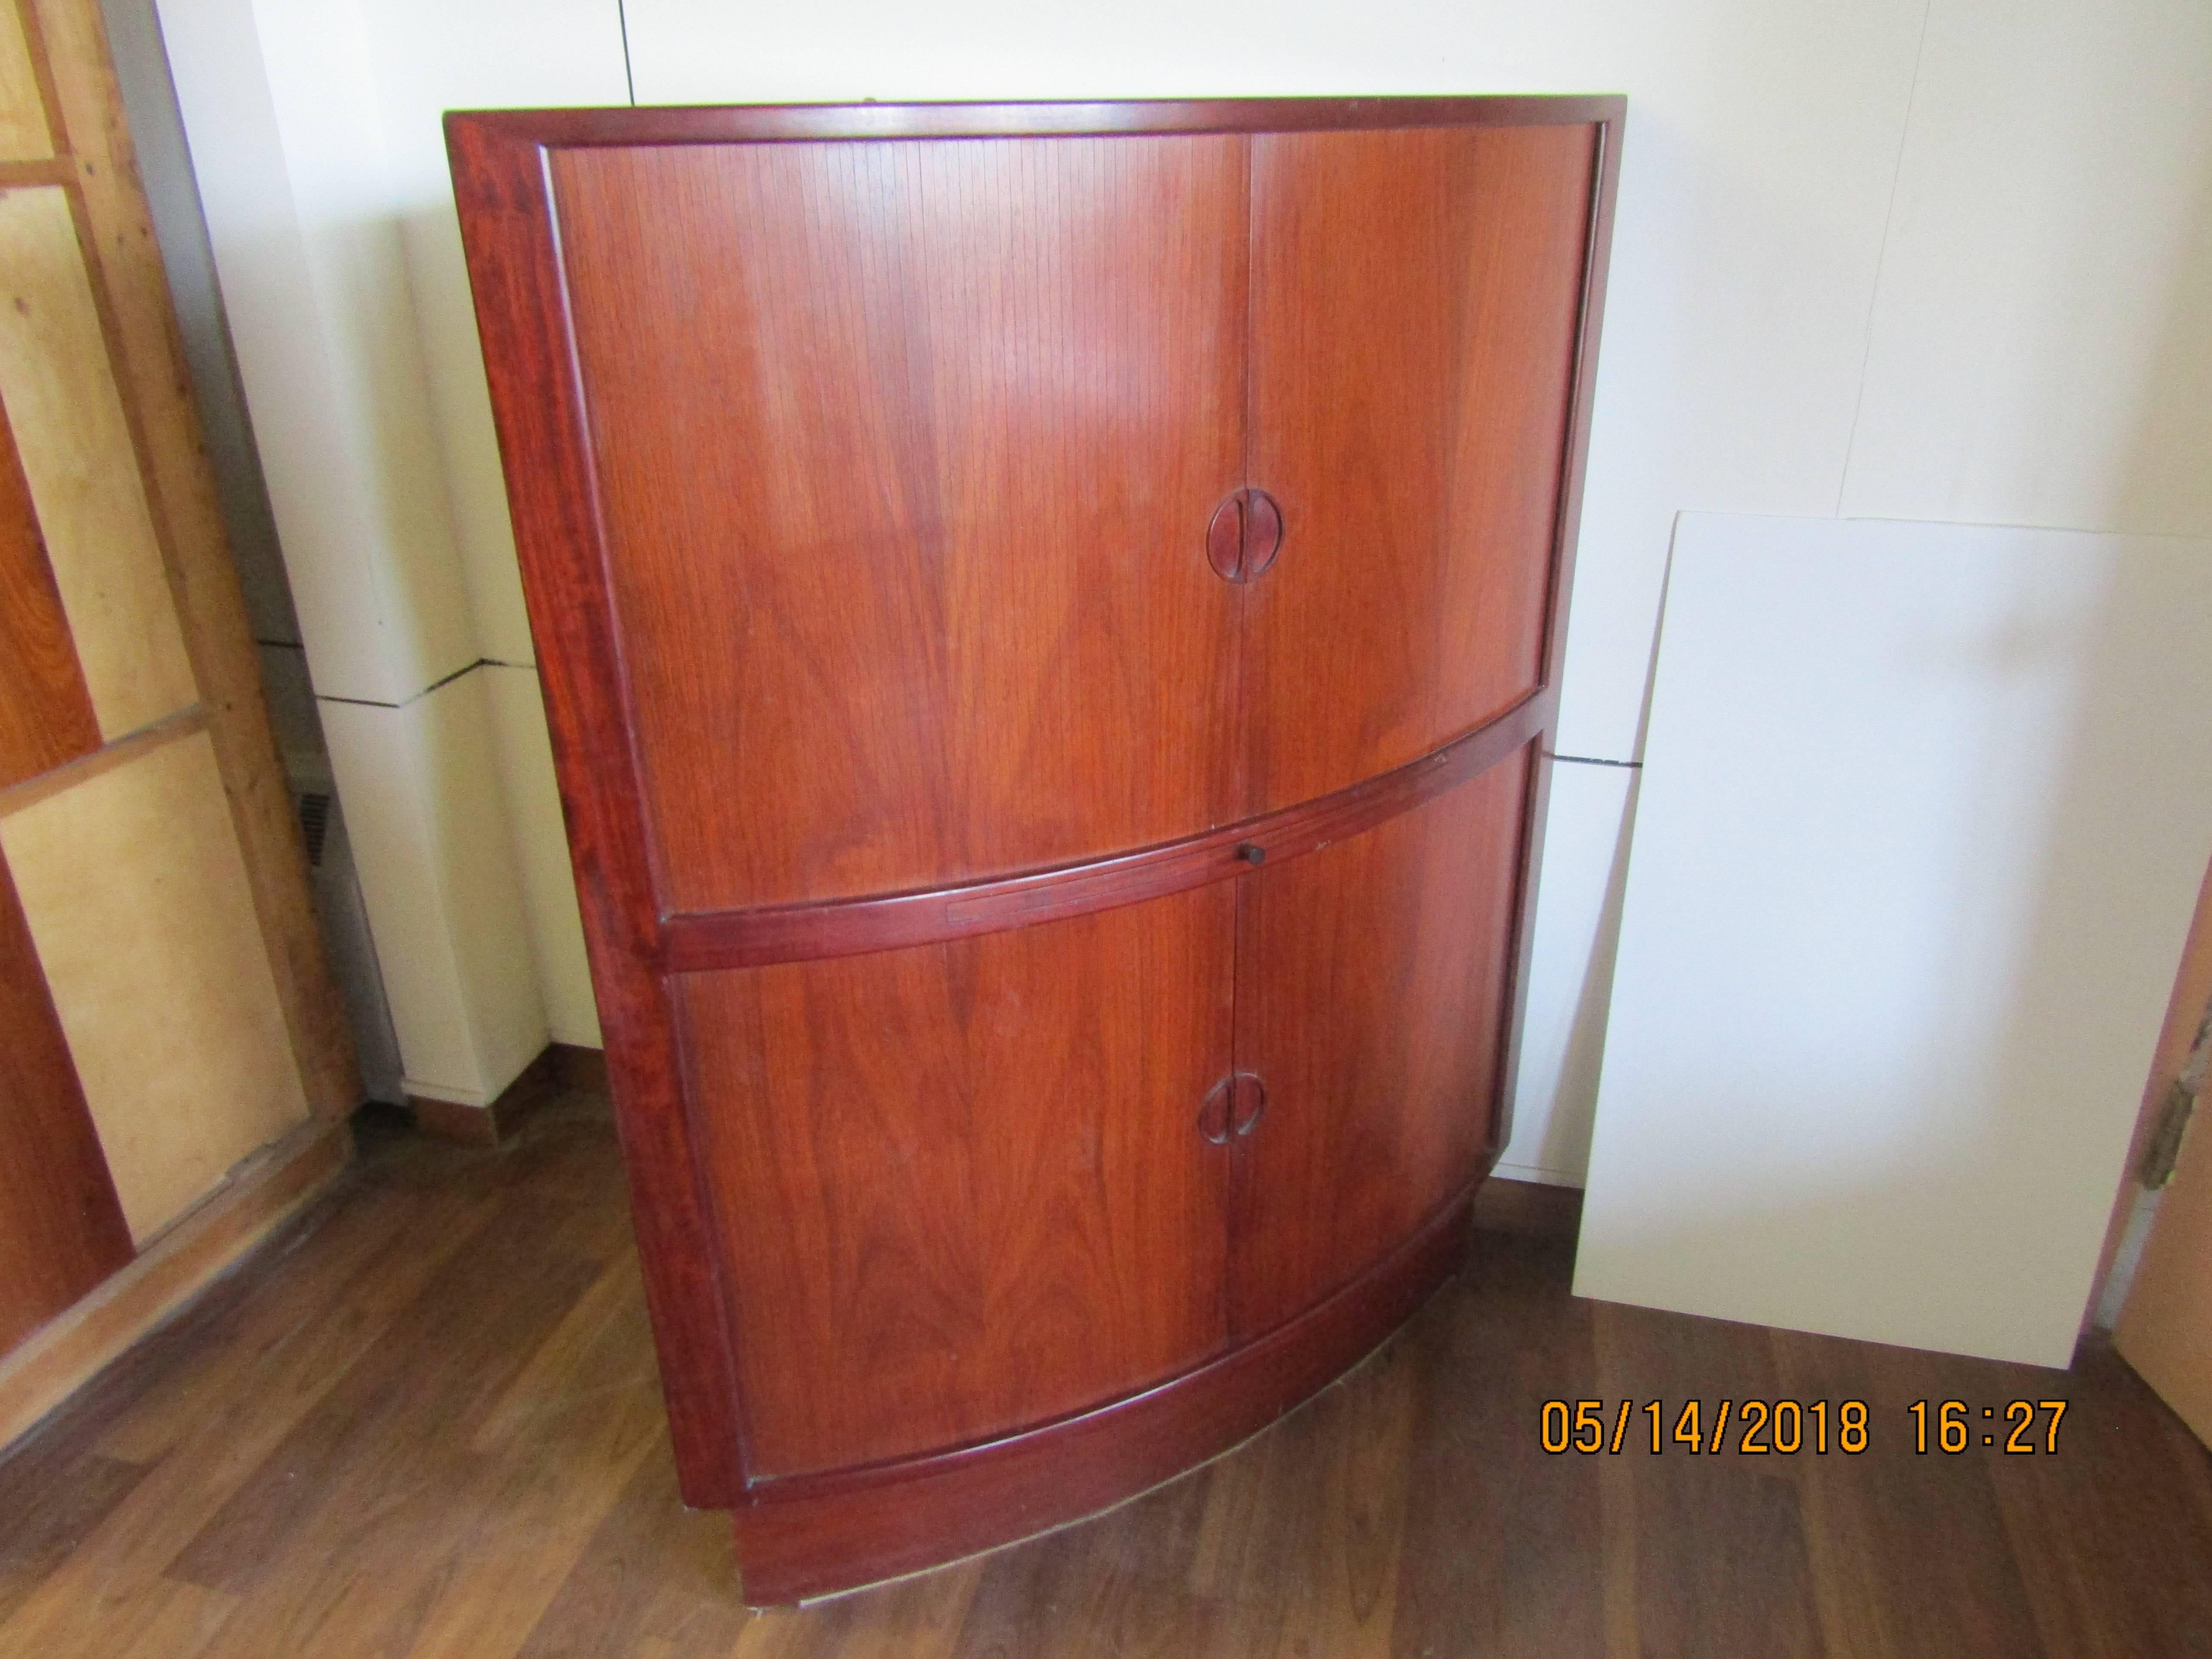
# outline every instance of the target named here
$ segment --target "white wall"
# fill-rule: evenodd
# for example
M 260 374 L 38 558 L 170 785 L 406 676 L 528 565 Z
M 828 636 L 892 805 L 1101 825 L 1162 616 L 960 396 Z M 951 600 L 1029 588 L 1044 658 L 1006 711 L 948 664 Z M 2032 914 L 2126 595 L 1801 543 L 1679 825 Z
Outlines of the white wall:
M 2212 483 L 2199 461 L 2212 404 L 2203 314 L 2211 293 L 2212 11 L 2191 0 L 1874 0 L 1857 7 L 1774 6 L 1770 0 L 1310 1 L 1140 0 L 1114 8 L 830 0 L 806 7 L 642 0 L 190 0 L 162 4 L 243 362 L 241 312 L 277 307 L 265 368 L 245 370 L 265 451 L 271 408 L 330 402 L 285 441 L 344 459 L 356 482 L 325 490 L 326 521 L 358 502 L 382 512 L 393 547 L 382 586 L 338 583 L 344 538 L 277 503 L 319 687 L 362 655 L 405 683 L 457 609 L 469 619 L 464 657 L 530 661 L 435 120 L 441 106 L 568 102 L 642 102 L 1551 90 L 1625 90 L 1630 110 L 1559 749 L 1567 757 L 1635 761 L 1673 517 L 1681 510 L 1979 519 L 2071 527 L 2212 534 Z M 1530 1030 L 1510 1165 L 1545 1178 L 1578 1180 L 1612 928 L 1604 900 L 1624 849 L 1625 780 L 1584 781 L 1559 767 Z M 528 700 L 494 691 L 506 768 L 500 781 L 550 1029 L 576 1041 L 590 997 Z M 404 313 L 415 368 L 380 383 L 357 366 Z M 291 216 L 273 229 L 246 212 L 226 240 L 216 201 L 288 192 Z M 390 495 L 403 473 L 408 504 L 441 503 L 442 526 L 402 523 Z M 201 146 L 201 124 L 264 128 L 257 144 Z M 317 308 L 284 313 L 285 295 L 313 290 Z M 180 34 L 228 41 L 179 55 Z
M 444 104 L 482 98 L 503 71 L 550 101 L 606 102 L 627 97 L 618 20 L 611 4 L 566 16 L 556 8 L 362 6 L 349 0 L 164 0 L 159 14 L 325 732 L 347 815 L 410 1093 L 476 1104 L 489 1103 L 551 1038 L 588 1045 L 599 1042 L 503 504 L 437 125 Z M 455 93 L 435 73 L 449 61 L 464 65 L 471 90 Z
M 1686 514 L 1677 533 L 1574 1286 L 1578 1293 L 1710 1316 L 2062 1367 L 2072 1353 L 2212 841 L 2212 540 L 1887 520 Z

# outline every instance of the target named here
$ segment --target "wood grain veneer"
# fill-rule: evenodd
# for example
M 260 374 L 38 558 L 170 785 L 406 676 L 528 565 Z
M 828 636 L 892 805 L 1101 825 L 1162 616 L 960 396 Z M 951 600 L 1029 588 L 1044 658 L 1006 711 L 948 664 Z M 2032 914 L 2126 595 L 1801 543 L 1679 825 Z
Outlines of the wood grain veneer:
M 685 1495 L 736 1508 L 749 1597 L 784 1600 L 927 1565 L 1115 1501 L 1314 1387 L 1402 1316 L 1451 1254 L 1436 1242 L 1501 1139 L 1576 514 L 1621 102 L 1449 99 L 492 112 L 448 117 L 448 140 Z
M 1176 137 L 605 149 L 555 154 L 551 171 L 620 629 L 662 904 L 684 912 L 839 897 L 1088 857 L 1168 839 L 1237 817 L 1235 595 L 1198 556 L 1203 526 L 1239 481 L 1243 456 L 1244 154 L 1233 138 Z
M 1239 884 L 1237 1064 L 1266 1080 L 1268 1104 L 1263 1122 L 1239 1139 L 1231 1295 L 1233 1329 L 1240 1338 L 1270 1329 L 1369 1268 L 1494 1161 L 1520 884 L 1519 852 L 1534 754 L 1524 748 L 1473 781 L 1308 859 L 1267 866 Z
M 727 1260 L 744 1264 L 736 1327 L 749 1468 L 758 1480 L 816 1472 L 966 1443 L 1062 1416 L 1188 1369 L 1220 1350 L 1228 1338 L 1223 1291 L 1230 1155 L 1196 1133 L 1199 1105 L 1231 1065 L 1233 891 L 1222 883 L 1144 905 L 911 950 L 685 977 L 679 982 L 697 1140 Z
M 595 482 L 542 148 L 535 139 L 490 121 L 448 117 L 447 128 L 459 215 L 501 453 L 542 684 L 611 1085 L 623 1103 L 618 1119 L 674 1451 L 685 1501 L 702 1508 L 728 1505 L 744 1488 L 727 1297 L 684 1118 L 672 997 L 658 966 L 661 930 L 639 802 L 641 775 L 627 726 L 627 702 L 607 583 L 601 498 Z
M 663 923 L 662 961 L 673 971 L 748 965 L 885 949 L 1035 923 L 1144 900 L 1247 872 L 1253 848 L 1277 865 L 1359 833 L 1485 771 L 1548 728 L 1556 710 L 1556 694 L 1547 691 L 1431 754 L 1318 799 L 1170 843 L 1066 866 L 939 889 L 824 903 L 668 916 Z
M 1267 811 L 1328 793 L 1425 754 L 1496 717 L 1541 684 L 1593 199 L 1599 128 L 1574 125 L 1262 135 L 1253 141 L 1253 372 L 1250 479 L 1278 499 L 1287 531 L 1273 569 L 1249 587 L 1245 644 L 1249 812 Z
M 1334 1379 L 1406 1321 L 1452 1273 L 1468 1249 L 1468 1200 L 1463 1195 L 1425 1218 L 1396 1248 L 1352 1281 L 1267 1334 L 1156 1387 L 1016 1435 L 817 1480 L 763 1483 L 734 1514 L 747 1600 L 756 1604 L 794 1601 L 935 1565 L 1095 1513 L 1234 1448 Z

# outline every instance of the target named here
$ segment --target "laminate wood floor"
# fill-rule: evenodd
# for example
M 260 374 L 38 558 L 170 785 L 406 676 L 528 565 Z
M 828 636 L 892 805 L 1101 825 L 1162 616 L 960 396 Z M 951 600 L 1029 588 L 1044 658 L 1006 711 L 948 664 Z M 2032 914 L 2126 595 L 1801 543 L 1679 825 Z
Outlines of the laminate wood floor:
M 1468 1271 L 1352 1377 L 1226 1459 L 1104 1517 L 978 1561 L 811 1608 L 750 1616 L 741 1604 L 723 1517 L 683 1511 L 676 1497 L 611 1123 L 602 1101 L 572 1096 L 542 1112 L 508 1149 L 474 1152 L 385 1129 L 337 1189 L 186 1314 L 123 1359 L 0 1462 L 0 1655 L 27 1659 L 351 1658 L 1053 1656 L 2212 1656 L 2212 1459 L 2118 1360 L 2096 1348 L 2069 1374 L 1954 1359 L 1574 1300 L 1565 1241 L 1515 1231 L 1480 1233 Z M 1739 1452 L 1743 1401 L 1867 1401 L 1869 1449 L 1801 1452 Z M 1618 1453 L 1547 1455 L 1539 1443 L 1545 1400 L 1601 1400 L 1608 1443 L 1621 1400 L 1634 1402 Z M 1980 1407 L 2066 1399 L 2057 1452 L 2012 1456 L 1979 1444 Z M 1915 1455 L 1907 1401 L 1967 1401 L 1976 1443 L 1960 1455 Z M 1651 1399 L 1674 1429 L 1681 1403 L 1698 1400 L 1705 1450 L 1647 1449 Z M 1711 1451 L 1714 1413 L 1732 1401 L 1727 1450 Z

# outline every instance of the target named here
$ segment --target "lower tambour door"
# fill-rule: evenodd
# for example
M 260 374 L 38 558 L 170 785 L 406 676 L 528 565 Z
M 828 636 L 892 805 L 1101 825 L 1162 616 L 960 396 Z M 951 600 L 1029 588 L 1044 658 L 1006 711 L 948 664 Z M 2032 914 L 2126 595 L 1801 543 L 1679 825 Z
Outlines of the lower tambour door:
M 1473 1179 L 1493 1139 L 1508 1024 L 1522 826 L 1534 751 L 1533 744 L 1439 796 L 1363 833 L 1243 879 L 1239 923 L 1237 1067 L 1261 1079 L 1266 1106 L 1238 1138 L 1231 1291 L 1231 1325 L 1239 1340 L 1280 1324 L 1377 1263 Z
M 1201 1102 L 1230 1067 L 1236 884 L 1223 882 L 1141 904 L 990 935 L 868 955 L 690 975 L 678 982 L 693 1121 L 733 1302 L 748 1472 L 756 1480 L 822 1471 L 973 1442 L 1060 1416 L 1190 1368 L 1224 1346 L 1227 1150 L 1196 1131 Z

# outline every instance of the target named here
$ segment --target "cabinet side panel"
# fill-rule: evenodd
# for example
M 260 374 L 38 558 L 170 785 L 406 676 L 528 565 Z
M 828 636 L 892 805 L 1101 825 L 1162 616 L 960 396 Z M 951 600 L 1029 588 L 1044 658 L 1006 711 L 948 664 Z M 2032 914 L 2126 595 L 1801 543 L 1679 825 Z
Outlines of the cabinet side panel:
M 1200 1103 L 1229 1067 L 1233 897 L 1225 883 L 1150 903 L 1008 933 L 874 955 L 690 975 L 678 980 L 697 1136 L 732 1264 L 750 1477 L 758 1480 L 824 1470 L 972 1442 L 1083 1409 L 1191 1367 L 1223 1346 L 1227 1152 L 1197 1133 Z
M 1557 547 L 1600 129 L 1588 125 L 1264 135 L 1253 142 L 1252 483 L 1278 499 L 1285 522 L 1280 556 L 1249 588 L 1249 810 L 1268 811 L 1328 793 L 1427 752 L 1492 718 L 1539 687 Z
M 579 149 L 554 157 L 565 257 L 664 907 L 680 913 L 921 887 L 1163 842 L 1236 816 L 1233 592 L 1205 562 L 1206 525 L 1243 468 L 1245 141 L 1193 137 Z
M 1231 1325 L 1239 1339 L 1276 1327 L 1379 1261 L 1478 1174 L 1497 1116 L 1509 1005 L 1523 817 L 1535 750 L 1531 744 L 1468 782 L 1373 830 L 1241 882 L 1237 1051 L 1238 1069 L 1256 1073 L 1267 1091 L 1265 1114 L 1238 1144 Z

